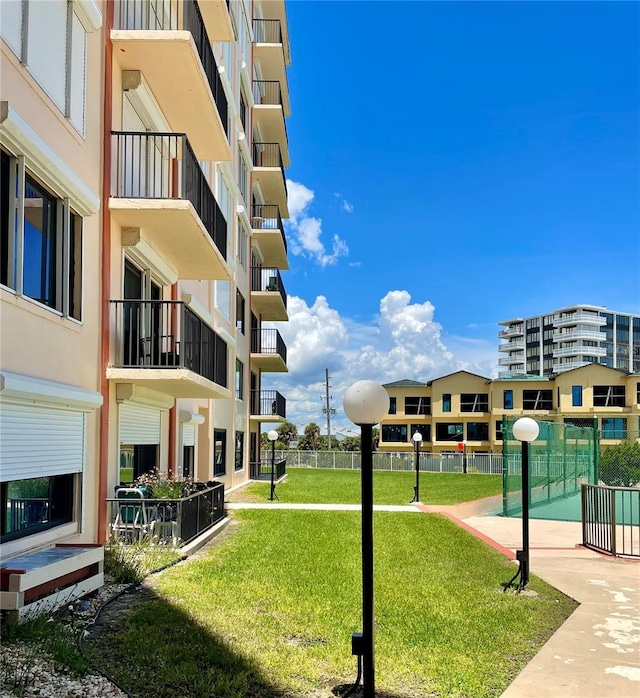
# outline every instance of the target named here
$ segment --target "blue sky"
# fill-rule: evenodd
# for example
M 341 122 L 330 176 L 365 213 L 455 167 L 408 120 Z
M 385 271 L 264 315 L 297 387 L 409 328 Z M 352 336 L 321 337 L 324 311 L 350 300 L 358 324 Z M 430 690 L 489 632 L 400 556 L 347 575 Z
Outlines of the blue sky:
M 287 123 L 292 167 L 288 171 L 292 220 L 288 226 L 290 270 L 284 274 L 292 321 L 278 326 L 289 348 L 289 375 L 271 377 L 271 383 L 287 397 L 289 418 L 300 426 L 323 418 L 318 409 L 325 366 L 332 371 L 334 406 L 341 412 L 342 394 L 352 381 L 365 377 L 384 382 L 406 377 L 424 380 L 464 367 L 489 376 L 497 372 L 497 321 L 578 303 L 602 304 L 617 310 L 640 312 L 640 188 L 639 93 L 640 77 L 639 4 L 634 2 L 344 2 L 292 0 L 287 5 L 292 61 L 289 73 L 292 114 Z

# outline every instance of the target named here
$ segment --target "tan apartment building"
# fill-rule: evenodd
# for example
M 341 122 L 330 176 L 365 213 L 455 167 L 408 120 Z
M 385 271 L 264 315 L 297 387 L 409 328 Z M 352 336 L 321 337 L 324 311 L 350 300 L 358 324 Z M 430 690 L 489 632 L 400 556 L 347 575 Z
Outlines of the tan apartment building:
M 425 382 L 404 380 L 384 385 L 390 397 L 390 412 L 380 424 L 380 451 L 406 451 L 412 449 L 411 436 L 419 430 L 423 438 L 422 452 L 443 453 L 457 451 L 462 444 L 468 453 L 499 453 L 502 449 L 502 417 L 530 416 L 535 419 L 586 426 L 598 426 L 602 446 L 640 438 L 640 374 L 633 374 L 595 364 L 591 364 L 551 377 L 518 374 L 492 379 L 461 371 Z
M 2 78 L 0 141 L 2 148 L 2 221 L 0 441 L 3 508 L 2 559 L 76 541 L 102 545 L 108 533 L 107 500 L 117 488 L 154 469 L 203 481 L 220 480 L 229 489 L 247 481 L 259 468 L 260 422 L 285 420 L 285 397 L 262 389 L 263 373 L 287 370 L 285 346 L 278 330 L 262 328 L 265 321 L 287 321 L 286 294 L 280 271 L 289 268 L 283 222 L 288 216 L 285 168 L 290 166 L 285 118 L 290 114 L 288 85 L 289 43 L 284 1 L 150 0 L 51 0 L 47 2 L 1 2 Z M 32 39 L 51 37 L 40 45 Z
M 1 159 L 0 282 L 0 466 L 2 509 L 0 538 L 2 551 L 1 608 L 11 610 L 26 607 L 37 594 L 33 589 L 54 578 L 72 594 L 98 587 L 102 580 L 102 549 L 79 545 L 96 542 L 98 534 L 99 420 L 102 397 L 100 390 L 100 310 L 102 145 L 102 111 L 104 26 L 102 4 L 88 0 L 77 1 L 23 2 L 0 2 L 0 155 Z M 19 556 L 29 550 L 50 549 L 47 574 L 42 574 Z M 21 580 L 11 578 L 5 560 L 28 572 Z M 74 547 L 55 548 L 62 541 Z

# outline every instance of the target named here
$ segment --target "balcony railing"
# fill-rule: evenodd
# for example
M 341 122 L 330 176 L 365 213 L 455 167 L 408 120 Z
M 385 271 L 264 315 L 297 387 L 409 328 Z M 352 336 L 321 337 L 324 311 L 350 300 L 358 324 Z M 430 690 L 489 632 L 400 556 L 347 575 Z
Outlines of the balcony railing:
M 252 207 L 251 225 L 253 230 L 280 230 L 285 252 L 287 251 L 287 243 L 282 220 L 279 208 L 276 204 L 254 204 Z
M 112 197 L 119 198 L 159 199 L 181 199 L 190 201 L 208 233 L 222 256 L 226 261 L 227 237 L 227 223 L 197 160 L 186 135 L 169 133 L 125 132 L 112 132 L 112 139 L 114 168 L 112 180 Z
M 524 355 L 516 356 L 503 357 L 498 360 L 498 364 L 501 366 L 520 365 L 524 365 Z
M 176 0 L 120 0 L 114 20 L 114 28 L 122 30 L 157 31 L 187 31 L 191 33 L 225 132 L 228 137 L 228 104 L 209 38 L 207 34 L 198 3 L 194 1 Z
M 255 105 L 266 105 L 283 106 L 280 82 L 272 80 L 253 80 L 253 97 Z
M 107 498 L 108 517 L 111 543 L 127 544 L 144 541 L 172 545 L 177 547 L 185 545 L 210 528 L 224 518 L 224 483 L 213 482 L 212 486 L 180 499 L 151 499 L 135 497 L 136 493 L 127 491 L 121 498 Z
M 284 164 L 279 143 L 275 142 L 268 143 L 266 142 L 253 142 L 253 165 L 257 168 L 280 168 L 286 196 L 288 194 L 287 189 L 286 178 L 284 170 Z
M 262 354 L 278 354 L 286 365 L 287 356 L 287 348 L 278 330 L 274 329 L 266 329 L 254 328 L 251 332 L 251 353 Z
M 553 357 L 574 356 L 580 356 L 585 355 L 592 356 L 605 357 L 607 353 L 605 348 L 580 345 L 558 348 L 553 348 Z
M 278 391 L 272 390 L 251 390 L 250 399 L 250 414 L 255 416 L 274 417 L 286 418 L 286 400 Z
M 524 339 L 516 339 L 510 341 L 499 344 L 499 351 L 503 352 L 516 350 L 524 348 Z
M 524 329 L 522 324 L 517 326 L 512 326 L 499 332 L 499 337 L 505 339 L 511 337 L 524 335 Z
M 553 322 L 556 327 L 565 326 L 569 326 L 581 323 L 596 325 L 601 326 L 606 325 L 606 318 L 596 313 L 575 312 L 570 314 L 554 316 Z
M 207 324 L 181 301 L 129 300 L 111 300 L 111 305 L 117 336 L 115 368 L 171 369 L 181 368 L 190 370 L 223 387 L 228 388 L 228 348 L 226 342 Z
M 259 462 L 252 462 L 250 465 L 250 478 L 256 480 L 269 480 L 271 476 L 272 465 L 270 457 L 264 458 Z M 286 459 L 282 459 L 280 455 L 276 454 L 276 458 L 273 465 L 274 475 L 274 481 L 277 481 L 286 475 Z
M 252 292 L 279 292 L 285 308 L 287 307 L 287 298 L 282 279 L 279 270 L 274 268 L 256 267 L 252 267 L 251 280 L 251 288 Z
M 587 329 L 579 329 L 562 332 L 554 332 L 552 336 L 553 342 L 561 342 L 573 340 L 583 340 L 606 341 L 606 336 L 604 333 L 597 330 Z
M 253 19 L 254 43 L 259 43 L 282 44 L 282 33 L 280 19 Z

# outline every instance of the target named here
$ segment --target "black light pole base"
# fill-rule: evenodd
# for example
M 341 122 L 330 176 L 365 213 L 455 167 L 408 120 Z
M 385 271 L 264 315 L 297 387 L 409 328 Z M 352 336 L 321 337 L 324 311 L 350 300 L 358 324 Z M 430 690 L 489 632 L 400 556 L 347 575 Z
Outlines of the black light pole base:
M 518 570 L 514 576 L 505 586 L 504 591 L 512 586 L 517 578 L 520 578 L 515 592 L 517 593 L 525 589 L 529 583 L 529 498 L 530 494 L 529 489 L 529 443 L 522 440 L 522 537 L 523 549 L 516 552 L 516 558 L 519 562 L 519 566 Z
M 515 592 L 518 593 L 524 590 L 528 586 L 529 580 L 529 555 L 522 550 L 518 550 L 516 553 L 516 558 L 519 563 L 518 570 L 512 579 L 504 585 L 504 592 L 505 591 L 515 585 Z M 514 583 L 519 578 L 517 585 Z

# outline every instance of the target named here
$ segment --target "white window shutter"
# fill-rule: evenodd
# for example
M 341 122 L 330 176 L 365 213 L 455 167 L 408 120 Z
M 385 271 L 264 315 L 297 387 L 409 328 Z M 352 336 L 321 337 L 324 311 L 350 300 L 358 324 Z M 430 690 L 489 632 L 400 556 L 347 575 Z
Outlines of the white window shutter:
M 22 55 L 22 21 L 23 5 L 22 0 L 2 0 L 0 3 L 0 34 L 19 59 Z
M 72 25 L 71 48 L 70 85 L 70 121 L 80 134 L 84 136 L 85 104 L 86 66 L 86 31 L 77 15 L 73 13 Z
M 67 29 L 68 5 L 66 0 L 49 0 L 45 2 L 29 2 L 27 65 L 29 70 L 39 84 L 60 110 L 65 113 L 67 45 Z

